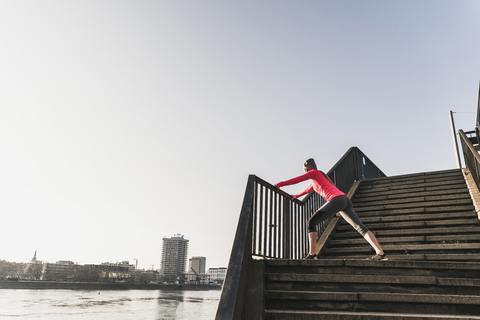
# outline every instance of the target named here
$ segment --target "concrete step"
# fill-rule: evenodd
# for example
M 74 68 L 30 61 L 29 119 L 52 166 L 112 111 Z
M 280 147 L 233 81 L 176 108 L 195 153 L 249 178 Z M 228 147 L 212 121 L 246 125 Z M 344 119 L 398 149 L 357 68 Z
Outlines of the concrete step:
M 472 295 L 461 295 L 419 294 L 397 293 L 388 293 L 382 292 L 378 293 L 372 292 L 333 292 L 311 291 L 296 291 L 274 290 L 265 290 L 266 299 L 289 300 L 317 300 L 326 301 L 330 300 L 343 301 L 364 301 L 387 302 L 412 303 L 423 303 L 440 304 L 444 305 L 449 304 L 458 305 L 456 304 L 475 305 L 480 305 L 480 296 Z M 480 314 L 480 307 L 478 311 Z
M 480 250 L 480 243 L 449 243 L 447 244 L 397 244 L 393 245 L 389 244 L 385 245 L 382 245 L 382 249 L 386 252 L 407 251 L 427 251 L 440 250 L 444 251 L 463 250 Z M 325 254 L 333 253 L 337 254 L 350 252 L 354 253 L 363 252 L 373 252 L 371 247 L 367 242 L 362 246 L 355 246 L 345 247 L 329 248 L 325 249 Z
M 352 201 L 354 205 L 361 204 L 366 202 L 381 201 L 393 200 L 402 199 L 406 199 L 422 197 L 439 196 L 450 196 L 464 194 L 468 194 L 468 188 L 464 184 L 462 188 L 450 188 L 445 190 L 435 191 L 421 191 L 411 190 L 407 193 L 400 193 L 381 195 L 377 194 L 369 196 L 354 197 Z
M 375 178 L 364 180 L 364 182 L 368 182 L 370 184 L 391 184 L 397 182 L 405 181 L 408 182 L 415 181 L 423 179 L 434 179 L 442 181 L 451 180 L 452 178 L 459 177 L 463 175 L 461 169 L 456 169 L 454 170 L 440 171 L 424 173 L 413 174 L 385 177 Z
M 462 189 L 466 187 L 465 181 L 462 177 L 462 179 L 457 179 L 454 181 L 445 181 L 441 183 L 428 183 L 413 185 L 414 186 L 403 185 L 397 188 L 389 187 L 386 185 L 383 187 L 375 188 L 371 185 L 366 184 L 366 182 L 362 182 L 355 193 L 353 199 L 359 198 L 364 196 L 368 197 L 378 195 L 392 195 L 416 192 L 444 191 L 451 189 Z
M 464 295 L 416 294 L 373 292 L 341 292 L 297 291 L 272 291 L 265 291 L 266 305 L 268 309 L 280 309 L 325 310 L 337 310 L 348 311 L 352 310 L 386 312 L 396 313 L 401 312 L 410 312 L 414 313 L 427 311 L 431 314 L 470 315 L 480 315 L 480 309 L 478 305 L 480 297 L 475 295 Z
M 453 285 L 445 286 L 436 284 L 420 283 L 414 283 L 406 284 L 390 282 L 379 282 L 375 283 L 361 282 L 350 282 L 346 281 L 342 282 L 330 281 L 326 278 L 325 281 L 290 281 L 287 279 L 266 282 L 265 286 L 265 290 L 291 291 L 311 291 L 348 292 L 352 293 L 361 292 L 375 292 L 409 294 L 429 294 L 434 295 L 438 294 L 443 295 L 471 295 L 480 296 L 480 288 L 477 286 L 457 286 L 447 278 L 445 282 L 449 281 Z M 339 274 L 333 279 L 341 277 Z M 464 283 L 469 284 L 469 279 Z M 369 278 L 375 278 L 374 274 Z M 280 279 L 282 277 L 276 277 Z
M 415 229 L 406 229 L 376 230 L 372 230 L 373 234 L 377 237 L 386 236 L 397 236 L 420 235 L 432 235 L 457 234 L 480 233 L 480 226 L 476 225 L 472 226 L 457 227 L 455 226 L 447 227 L 421 228 Z M 334 239 L 357 238 L 361 237 L 358 232 L 354 231 L 350 226 L 350 231 L 342 232 L 333 234 L 332 237 Z
M 446 176 L 451 175 L 458 174 L 462 172 L 461 169 L 449 169 L 447 170 L 441 170 L 425 172 L 415 173 L 397 175 L 395 176 L 383 177 L 368 179 L 368 181 L 380 180 L 385 179 L 408 179 L 414 177 L 420 177 L 439 176 L 437 175 Z
M 420 313 L 410 313 L 412 314 L 402 313 L 370 312 L 329 311 L 319 311 L 297 310 L 273 310 L 265 310 L 265 319 L 268 320 L 480 320 L 480 316 L 475 316 L 467 315 L 463 316 L 455 315 L 436 315 Z
M 362 183 L 363 186 L 379 186 L 383 185 L 388 187 L 394 185 L 407 184 L 414 185 L 419 183 L 430 183 L 434 182 L 440 185 L 446 183 L 454 183 L 463 178 L 463 173 L 459 172 L 460 173 L 455 173 L 444 176 L 441 173 L 437 175 L 421 176 L 408 178 L 394 177 L 388 177 L 369 179 L 363 180 Z
M 478 234 L 449 235 L 433 236 L 428 236 L 422 235 L 418 236 L 396 237 L 378 237 L 377 239 L 381 244 L 390 243 L 402 243 L 409 242 L 426 243 L 454 241 L 459 241 L 480 242 L 480 233 Z M 366 241 L 363 237 L 359 237 L 354 239 L 332 240 L 329 241 L 329 247 L 335 247 L 340 246 L 361 244 L 365 244 Z
M 449 286 L 467 286 L 480 288 L 480 272 L 480 262 L 450 262 L 428 261 L 397 261 L 391 260 L 383 261 L 361 260 L 323 259 L 316 260 L 275 260 L 267 261 L 265 266 L 266 274 L 268 274 L 267 281 L 295 281 L 318 282 L 381 283 L 414 284 L 425 284 Z M 399 276 L 405 277 L 400 280 Z
M 318 259 L 308 260 L 286 259 L 281 259 L 277 260 L 269 260 L 265 261 L 266 267 L 269 270 L 291 270 L 286 268 L 307 268 L 305 269 L 331 268 L 335 273 L 342 272 L 343 267 L 350 268 L 360 268 L 362 273 L 369 272 L 368 270 L 373 270 L 371 274 L 376 274 L 382 270 L 394 269 L 417 270 L 451 270 L 464 273 L 470 270 L 476 271 L 480 270 L 480 263 L 476 262 L 467 263 L 469 262 L 438 262 L 422 261 L 418 262 L 402 261 L 378 261 L 366 260 L 362 261 L 337 259 L 338 260 L 326 260 Z M 480 272 L 474 274 L 480 276 Z
M 459 176 L 451 179 L 446 180 L 442 179 L 436 179 L 426 180 L 424 179 L 412 181 L 403 181 L 388 183 L 385 179 L 385 183 L 373 182 L 369 180 L 364 180 L 357 189 L 360 194 L 366 193 L 377 192 L 381 192 L 381 193 L 389 191 L 404 192 L 403 189 L 422 188 L 435 188 L 443 186 L 460 185 L 465 185 L 465 181 L 463 176 Z
M 435 227 L 456 226 L 460 225 L 469 226 L 479 226 L 480 222 L 476 217 L 468 219 L 460 219 L 438 220 L 412 221 L 393 222 L 371 223 L 365 223 L 366 227 L 371 230 L 384 230 L 412 228 L 420 228 Z M 353 228 L 349 225 L 341 225 L 337 227 L 337 231 L 349 231 Z
M 387 180 L 380 182 L 372 182 L 368 180 L 363 180 L 359 187 L 359 192 L 363 193 L 368 190 L 382 192 L 392 190 L 397 190 L 400 192 L 406 192 L 401 189 L 408 189 L 422 187 L 428 187 L 461 184 L 465 185 L 466 184 L 463 176 L 459 176 L 448 180 L 445 180 L 441 178 L 435 179 L 419 179 L 415 180 L 403 181 L 388 182 Z
M 277 282 L 281 281 L 288 282 L 313 282 L 336 283 L 366 283 L 373 284 L 378 283 L 382 284 L 423 285 L 433 285 L 437 284 L 437 277 L 431 276 L 396 276 L 374 275 L 357 275 L 335 274 L 307 274 L 285 273 L 265 273 L 265 282 Z
M 355 209 L 374 206 L 375 207 L 380 206 L 384 206 L 383 210 L 384 209 L 388 209 L 388 207 L 393 205 L 397 206 L 400 205 L 404 208 L 413 207 L 426 206 L 426 205 L 430 206 L 439 205 L 434 203 L 441 203 L 445 205 L 458 204 L 454 201 L 465 200 L 469 200 L 461 203 L 472 203 L 472 201 L 469 192 L 464 192 L 457 194 L 449 195 L 418 197 L 401 198 L 386 200 L 380 200 L 368 202 L 357 202 L 353 203 Z M 452 203 L 448 203 L 449 200 Z
M 465 205 L 442 206 L 424 207 L 418 207 L 402 209 L 375 210 L 371 211 L 366 211 L 360 208 L 361 209 L 354 208 L 357 213 L 360 217 L 373 216 L 378 216 L 401 215 L 407 214 L 426 213 L 433 213 L 452 212 L 456 212 L 461 211 L 465 212 L 469 211 L 474 212 L 473 202 Z
M 460 212 L 437 213 L 428 213 L 408 215 L 383 216 L 379 215 L 375 216 L 362 216 L 361 220 L 364 224 L 367 223 L 390 222 L 411 221 L 432 220 L 462 218 L 477 218 L 476 212 L 472 211 L 458 211 Z M 348 223 L 342 219 L 340 223 L 342 225 Z
M 421 201 L 415 201 L 402 203 L 402 202 L 387 204 L 379 205 L 375 203 L 370 203 L 366 205 L 358 205 L 354 207 L 355 211 L 360 212 L 372 211 L 393 210 L 397 209 L 418 208 L 436 207 L 445 206 L 471 205 L 473 204 L 471 198 L 464 197 L 460 199 L 435 200 L 431 200 L 419 199 Z
M 404 254 L 395 254 L 387 253 L 388 261 L 424 261 L 447 262 L 458 262 L 462 261 L 471 262 L 480 262 L 480 253 L 470 253 L 456 254 L 452 253 L 446 254 L 441 253 L 439 254 L 426 253 Z M 357 254 L 355 255 L 332 255 L 322 256 L 321 259 L 332 259 L 336 260 L 340 259 L 351 260 L 358 260 L 362 261 L 372 256 L 373 252 L 369 253 L 366 253 L 362 255 Z

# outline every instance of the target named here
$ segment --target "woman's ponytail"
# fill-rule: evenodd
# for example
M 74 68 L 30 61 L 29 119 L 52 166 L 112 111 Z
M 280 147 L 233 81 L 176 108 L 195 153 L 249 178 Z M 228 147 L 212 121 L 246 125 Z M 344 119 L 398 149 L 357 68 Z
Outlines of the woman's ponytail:
M 335 185 L 333 181 L 322 171 L 319 170 L 328 181 L 333 185 Z

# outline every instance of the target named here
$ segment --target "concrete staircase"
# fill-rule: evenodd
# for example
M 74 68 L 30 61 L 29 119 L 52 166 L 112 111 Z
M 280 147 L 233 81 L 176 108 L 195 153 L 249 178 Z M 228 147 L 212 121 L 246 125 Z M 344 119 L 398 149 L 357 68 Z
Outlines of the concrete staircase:
M 265 262 L 265 319 L 450 319 L 480 319 L 480 224 L 461 169 L 366 180 L 360 183 L 352 199 L 356 210 L 363 222 L 377 237 L 388 257 L 389 261 L 365 261 L 374 252 L 363 238 L 341 219 L 330 236 L 321 252 L 322 256 L 317 260 L 270 260 Z

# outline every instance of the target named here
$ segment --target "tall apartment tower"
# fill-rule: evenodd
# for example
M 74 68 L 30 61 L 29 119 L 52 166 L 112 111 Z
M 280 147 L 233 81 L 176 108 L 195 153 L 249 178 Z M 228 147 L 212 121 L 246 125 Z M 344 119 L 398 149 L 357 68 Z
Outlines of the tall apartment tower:
M 162 256 L 161 265 L 161 269 L 160 273 L 164 276 L 176 276 L 185 272 L 187 260 L 188 248 L 188 244 L 189 240 L 185 239 L 183 235 L 177 234 L 173 237 L 169 238 L 164 237 L 163 240 Z
M 205 274 L 206 272 L 206 257 L 192 257 L 189 261 L 189 268 L 188 272 L 193 272 L 199 274 Z

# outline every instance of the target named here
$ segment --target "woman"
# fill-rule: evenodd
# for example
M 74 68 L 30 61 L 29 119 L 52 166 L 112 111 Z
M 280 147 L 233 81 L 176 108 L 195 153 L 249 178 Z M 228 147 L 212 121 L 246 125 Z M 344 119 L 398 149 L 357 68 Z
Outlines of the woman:
M 322 172 L 317 169 L 314 159 L 308 159 L 304 164 L 304 174 L 300 176 L 286 181 L 280 182 L 275 185 L 278 188 L 285 186 L 296 184 L 303 181 L 311 180 L 312 184 L 299 194 L 293 196 L 293 200 L 314 190 L 324 198 L 326 203 L 314 213 L 308 222 L 309 237 L 310 249 L 309 253 L 305 259 L 316 259 L 316 244 L 318 235 L 315 226 L 320 223 L 332 217 L 339 211 L 344 219 L 358 231 L 375 250 L 376 255 L 366 260 L 388 260 L 386 256 L 373 233 L 366 228 L 362 223 L 353 208 L 352 202 L 344 193 L 334 186 L 331 180 Z

